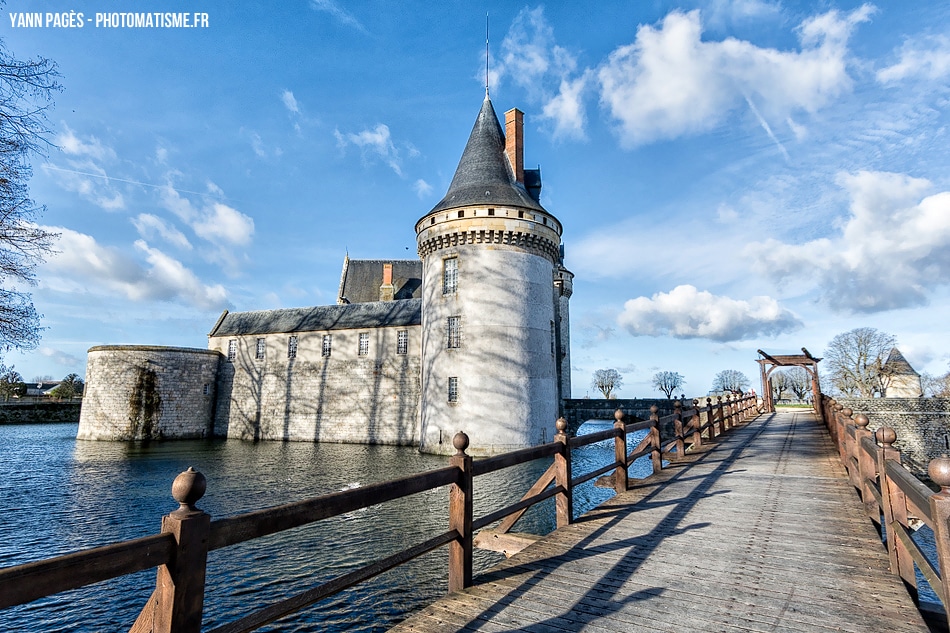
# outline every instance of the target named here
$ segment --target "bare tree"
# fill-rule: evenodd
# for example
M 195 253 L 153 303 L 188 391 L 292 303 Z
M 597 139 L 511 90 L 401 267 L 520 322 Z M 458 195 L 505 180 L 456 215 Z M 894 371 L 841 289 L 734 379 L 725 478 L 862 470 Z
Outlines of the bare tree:
M 609 399 L 615 390 L 619 389 L 622 384 L 622 375 L 615 369 L 600 369 L 595 371 L 593 375 L 592 386 L 601 392 L 604 398 Z
M 801 367 L 793 367 L 785 372 L 788 389 L 792 392 L 798 401 L 802 401 L 811 390 L 811 376 L 805 368 Z
M 721 371 L 715 376 L 712 389 L 719 392 L 744 392 L 750 385 L 749 379 L 740 371 L 731 369 Z
M 921 381 L 924 395 L 929 397 L 946 398 L 950 398 L 950 372 L 944 374 L 939 376 L 933 376 L 925 372 L 921 374 Z
M 652 386 L 666 395 L 669 400 L 672 396 L 673 392 L 681 388 L 685 383 L 684 377 L 677 372 L 667 371 L 661 371 L 654 374 L 652 380 Z
M 10 349 L 33 349 L 38 344 L 40 330 L 39 317 L 34 308 L 31 295 L 22 291 L 22 285 L 35 285 L 34 269 L 51 250 L 55 235 L 39 227 L 35 222 L 43 209 L 30 198 L 27 183 L 32 174 L 30 160 L 49 146 L 46 110 L 52 105 L 52 94 L 60 89 L 55 62 L 42 58 L 22 61 L 15 58 L 0 40 L 0 285 L 0 353 Z
M 887 353 L 897 343 L 894 336 L 869 327 L 861 327 L 835 336 L 829 344 L 824 356 L 824 361 L 832 384 L 837 390 L 846 395 L 858 394 L 862 397 L 872 397 L 884 391 L 884 375 L 882 369 Z
M 786 372 L 782 371 L 773 372 L 769 378 L 769 382 L 771 387 L 774 402 L 782 399 L 783 394 L 789 389 L 789 381 Z

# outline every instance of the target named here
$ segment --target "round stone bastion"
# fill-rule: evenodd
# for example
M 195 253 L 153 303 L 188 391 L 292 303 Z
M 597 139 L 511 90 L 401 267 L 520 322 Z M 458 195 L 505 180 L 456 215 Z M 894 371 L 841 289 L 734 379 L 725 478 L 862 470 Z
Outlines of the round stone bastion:
M 219 352 L 205 349 L 157 346 L 120 345 L 116 346 L 96 346 L 88 349 L 86 381 L 77 439 L 120 441 L 205 438 L 212 435 L 218 368 L 223 357 Z

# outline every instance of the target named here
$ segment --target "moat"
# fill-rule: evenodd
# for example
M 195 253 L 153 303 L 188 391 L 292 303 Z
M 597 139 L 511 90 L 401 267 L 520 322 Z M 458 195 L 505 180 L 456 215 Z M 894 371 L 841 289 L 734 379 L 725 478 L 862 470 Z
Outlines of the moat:
M 0 426 L 0 505 L 4 518 L 4 538 L 0 543 L 0 568 L 159 532 L 161 516 L 176 508 L 169 491 L 173 477 L 191 465 L 208 477 L 208 491 L 198 506 L 216 518 L 394 478 L 445 465 L 445 458 L 424 454 L 406 447 L 223 440 L 195 440 L 145 444 L 77 441 L 75 424 Z M 315 582 L 335 577 L 446 528 L 446 490 L 437 490 L 210 554 L 205 607 L 205 626 L 210 627 L 232 620 L 251 601 L 262 604 Z M 330 599 L 262 631 L 382 631 L 412 610 L 445 593 L 445 553 L 442 549 Z M 0 611 L 0 631 L 95 631 L 128 630 L 154 586 L 154 569 L 134 575 Z M 497 508 L 520 497 L 547 465 L 536 463 L 485 482 L 494 493 L 490 498 L 476 498 L 476 512 Z M 555 527 L 551 501 L 529 511 L 516 530 L 543 534 Z M 582 513 L 614 494 L 587 484 L 576 491 L 575 514 Z M 573 452 L 577 469 L 589 469 L 589 461 L 610 459 L 614 446 L 598 444 Z M 476 551 L 476 573 L 498 560 L 501 555 Z M 607 428 L 609 422 L 589 422 L 581 433 Z

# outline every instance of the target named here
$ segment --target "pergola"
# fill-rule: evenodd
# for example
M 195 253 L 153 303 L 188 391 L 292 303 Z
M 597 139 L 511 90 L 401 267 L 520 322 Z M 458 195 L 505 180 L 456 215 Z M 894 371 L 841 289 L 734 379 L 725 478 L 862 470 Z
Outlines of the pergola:
M 771 355 L 761 350 L 757 350 L 762 357 L 756 361 L 760 366 L 763 395 L 763 401 L 765 408 L 768 412 L 775 412 L 771 386 L 771 374 L 778 367 L 803 367 L 809 374 L 811 378 L 813 402 L 816 412 L 820 417 L 820 388 L 818 370 L 818 362 L 823 359 L 812 356 L 804 346 L 801 355 Z

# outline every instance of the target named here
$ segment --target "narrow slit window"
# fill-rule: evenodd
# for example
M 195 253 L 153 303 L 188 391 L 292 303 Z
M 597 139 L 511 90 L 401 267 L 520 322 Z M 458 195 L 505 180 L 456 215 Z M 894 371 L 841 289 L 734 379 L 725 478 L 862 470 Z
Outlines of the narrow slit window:
M 458 257 L 452 257 L 443 260 L 443 294 L 447 294 L 456 293 L 458 286 Z
M 369 333 L 360 333 L 359 336 L 358 351 L 358 355 L 364 356 L 368 355 L 369 347 Z
M 404 330 L 397 332 L 397 355 L 406 355 L 408 351 L 408 331 Z
M 458 402 L 458 377 L 448 377 L 448 402 Z
M 447 348 L 461 348 L 460 316 L 452 316 L 447 318 Z
M 293 335 L 288 338 L 288 348 L 287 355 L 288 359 L 295 359 L 297 354 L 297 350 L 298 342 L 297 336 Z
M 331 335 L 323 335 L 322 344 L 322 357 L 327 358 L 331 356 Z
M 258 361 L 264 359 L 265 355 L 266 346 L 266 342 L 264 338 L 258 338 L 256 341 L 256 353 L 255 357 Z

